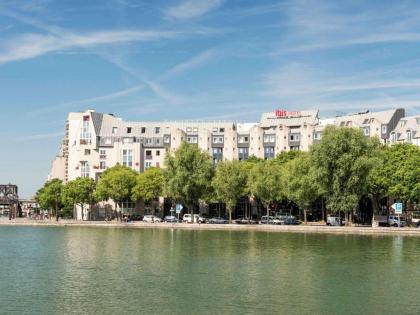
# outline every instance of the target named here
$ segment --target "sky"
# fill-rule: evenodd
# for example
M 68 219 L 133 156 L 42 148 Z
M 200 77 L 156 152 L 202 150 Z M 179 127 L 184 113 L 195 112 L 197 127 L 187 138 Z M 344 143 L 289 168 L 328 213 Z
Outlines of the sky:
M 232 120 L 240 122 L 259 121 L 261 113 L 280 108 L 290 110 L 319 109 L 321 116 L 331 116 L 368 109 L 373 111 L 405 106 L 408 114 L 420 114 L 420 3 L 416 1 L 356 1 L 172 0 L 80 0 L 64 1 L 42 0 L 0 0 L 0 131 L 2 138 L 0 149 L 0 183 L 14 183 L 19 185 L 21 197 L 31 197 L 47 178 L 53 158 L 58 153 L 68 112 L 89 109 L 116 115 L 130 121 L 183 120 Z

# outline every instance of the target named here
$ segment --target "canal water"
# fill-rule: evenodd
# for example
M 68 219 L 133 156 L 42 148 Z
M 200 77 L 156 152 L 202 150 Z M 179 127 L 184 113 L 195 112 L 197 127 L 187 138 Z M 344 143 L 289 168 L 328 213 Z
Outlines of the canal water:
M 224 231 L 193 231 L 153 229 L 84 228 L 74 227 L 0 227 L 0 314 L 386 314 L 420 314 L 420 238 L 406 237 L 303 234 Z

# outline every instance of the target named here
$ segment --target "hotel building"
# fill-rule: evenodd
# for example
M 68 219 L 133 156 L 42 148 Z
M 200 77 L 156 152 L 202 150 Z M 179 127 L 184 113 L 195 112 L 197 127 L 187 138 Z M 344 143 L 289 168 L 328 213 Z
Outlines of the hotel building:
M 58 178 L 66 182 L 82 177 L 89 177 L 97 180 L 107 168 L 120 164 L 141 172 L 150 167 L 163 167 L 165 155 L 169 152 L 175 152 L 183 141 L 196 144 L 211 156 L 215 164 L 222 160 L 244 160 L 251 156 L 269 160 L 284 151 L 297 150 L 307 151 L 313 143 L 320 140 L 325 126 L 331 125 L 361 128 L 367 137 L 377 136 L 384 143 L 403 141 L 418 141 L 420 136 L 420 119 L 413 117 L 404 118 L 405 111 L 401 108 L 379 112 L 363 112 L 320 120 L 318 110 L 300 111 L 292 111 L 278 110 L 262 114 L 260 122 L 253 123 L 219 122 L 181 121 L 159 122 L 129 122 L 110 114 L 99 113 L 93 110 L 69 113 L 66 123 L 64 138 L 62 142 L 59 155 L 53 161 L 49 179 Z M 411 134 L 408 138 L 407 130 L 411 130 Z

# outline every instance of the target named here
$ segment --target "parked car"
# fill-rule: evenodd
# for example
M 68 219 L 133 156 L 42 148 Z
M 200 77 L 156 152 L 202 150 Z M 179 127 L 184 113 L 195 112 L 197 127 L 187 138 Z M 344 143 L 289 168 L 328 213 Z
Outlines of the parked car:
M 199 214 L 195 214 L 193 215 L 194 221 L 194 223 L 206 223 L 206 219 L 200 215 Z M 192 219 L 191 214 L 184 214 L 182 221 L 185 223 L 191 223 L 192 221 Z
M 328 216 L 327 219 L 326 225 L 329 226 L 342 226 L 343 224 L 343 223 L 340 217 L 336 216 Z
M 224 218 L 220 217 L 212 217 L 214 218 L 210 218 L 208 221 L 209 224 L 227 224 L 228 222 L 229 221 Z
M 150 223 L 161 223 L 162 221 L 162 219 L 154 215 L 145 215 L 143 219 L 143 222 Z
M 242 218 L 238 218 L 235 220 L 233 221 L 237 224 L 258 224 L 258 222 L 257 221 L 252 219 L 253 218 L 249 218 L 241 217 Z
M 407 223 L 404 217 L 394 215 L 390 215 L 388 218 L 388 225 L 394 227 L 403 227 L 407 226 Z
M 169 223 L 174 223 L 178 222 L 178 218 L 172 215 L 168 215 L 170 216 L 165 216 L 163 221 Z
M 136 214 L 132 215 L 131 215 L 130 219 L 133 221 L 139 221 L 143 220 L 143 216 Z
M 298 225 L 301 223 L 293 216 L 289 216 L 284 219 L 283 224 L 288 225 Z
M 271 216 L 262 216 L 260 222 L 262 224 L 269 224 L 278 225 L 282 224 L 282 221 L 278 218 Z

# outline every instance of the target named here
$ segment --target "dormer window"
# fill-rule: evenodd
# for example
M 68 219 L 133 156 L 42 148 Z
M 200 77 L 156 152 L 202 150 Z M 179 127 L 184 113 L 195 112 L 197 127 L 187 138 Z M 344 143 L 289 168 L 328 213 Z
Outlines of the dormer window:
M 391 143 L 395 144 L 396 142 L 396 134 L 397 133 L 393 132 L 391 134 Z
M 409 143 L 413 142 L 412 141 L 412 132 L 411 130 L 407 130 L 406 133 L 406 141 Z
M 127 134 L 131 134 L 132 132 L 132 127 L 127 127 Z

